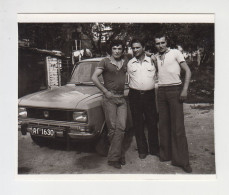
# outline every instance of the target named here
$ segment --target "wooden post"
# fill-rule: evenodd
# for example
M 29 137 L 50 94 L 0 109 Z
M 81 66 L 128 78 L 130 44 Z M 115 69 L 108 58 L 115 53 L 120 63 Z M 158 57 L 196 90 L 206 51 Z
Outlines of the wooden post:
M 47 88 L 50 88 L 50 84 L 49 86 L 50 83 L 49 78 L 49 56 L 46 56 L 46 82 Z
M 75 40 L 76 49 L 77 51 L 77 40 Z
M 59 59 L 57 59 L 57 63 L 58 71 L 57 69 L 58 73 L 58 86 L 61 86 L 61 73 L 60 68 L 61 60 Z

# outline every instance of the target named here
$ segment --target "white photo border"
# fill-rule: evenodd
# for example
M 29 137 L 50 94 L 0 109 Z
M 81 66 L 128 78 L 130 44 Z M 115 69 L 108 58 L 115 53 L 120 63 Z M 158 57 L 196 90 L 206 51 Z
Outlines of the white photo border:
M 81 194 L 138 194 L 142 193 L 147 194 L 190 194 L 228 194 L 228 172 L 229 154 L 228 137 L 229 137 L 227 112 L 228 104 L 228 94 L 226 84 L 229 83 L 227 59 L 227 46 L 229 30 L 227 22 L 228 15 L 228 2 L 224 1 L 220 2 L 211 0 L 207 1 L 194 0 L 189 2 L 182 3 L 176 0 L 171 3 L 161 1 L 157 3 L 148 1 L 141 2 L 142 7 L 137 3 L 133 3 L 136 5 L 130 6 L 130 2 L 117 1 L 110 4 L 106 1 L 101 1 L 102 6 L 100 7 L 94 2 L 88 2 L 86 7 L 83 2 L 74 3 L 74 1 L 62 2 L 40 0 L 38 5 L 32 1 L 24 0 L 19 1 L 13 0 L 4 0 L 0 10 L 2 38 L 1 51 L 2 57 L 0 76 L 1 82 L 0 86 L 2 92 L 0 98 L 0 106 L 3 110 L 1 116 L 2 135 L 4 139 L 1 143 L 1 154 L 0 169 L 1 175 L 0 179 L 2 194 L 44 194 L 44 190 L 48 194 L 78 193 Z M 216 37 L 215 41 L 216 45 L 216 57 L 215 102 L 215 139 L 217 178 L 212 180 L 202 180 L 174 181 L 170 180 L 120 181 L 96 181 L 52 180 L 48 181 L 41 179 L 28 180 L 24 179 L 18 181 L 15 176 L 16 169 L 15 164 L 16 159 L 17 137 L 15 133 L 15 124 L 17 124 L 17 92 L 17 56 L 17 13 L 63 13 L 105 13 L 109 12 L 118 13 L 162 13 L 184 13 L 184 11 L 191 13 L 214 13 L 216 22 Z M 11 80 L 6 83 L 7 79 L 7 75 L 12 75 Z M 15 90 L 10 92 L 9 88 Z M 2 66 L 7 64 L 7 68 Z M 9 65 L 9 59 L 11 60 Z

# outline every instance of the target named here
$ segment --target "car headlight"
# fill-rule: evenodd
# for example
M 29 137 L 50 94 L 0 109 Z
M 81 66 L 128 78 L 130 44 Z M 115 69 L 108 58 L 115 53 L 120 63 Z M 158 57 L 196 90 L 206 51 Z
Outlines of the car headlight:
M 79 122 L 87 122 L 88 116 L 87 118 L 87 114 L 84 110 L 84 112 L 73 112 L 73 120 Z
M 18 117 L 25 118 L 27 117 L 27 112 L 26 108 L 20 107 L 18 109 Z

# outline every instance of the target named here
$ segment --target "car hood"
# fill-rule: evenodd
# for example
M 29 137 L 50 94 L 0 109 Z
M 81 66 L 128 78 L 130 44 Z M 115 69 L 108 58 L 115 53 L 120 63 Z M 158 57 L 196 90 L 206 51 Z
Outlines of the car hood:
M 99 93 L 99 91 L 97 87 L 93 86 L 87 86 L 83 85 L 83 86 L 79 85 L 77 86 L 74 84 L 71 84 L 60 87 L 58 87 L 54 89 L 50 89 L 42 91 L 22 97 L 19 100 L 19 106 L 38 107 L 54 108 L 61 109 L 75 109 L 79 103 L 81 101 L 86 99 L 87 98 Z

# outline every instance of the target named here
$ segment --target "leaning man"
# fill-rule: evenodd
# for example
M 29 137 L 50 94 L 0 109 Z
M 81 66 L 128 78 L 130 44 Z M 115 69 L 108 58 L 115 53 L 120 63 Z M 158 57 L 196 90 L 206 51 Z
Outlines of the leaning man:
M 125 160 L 123 150 L 122 148 L 127 118 L 127 106 L 126 102 L 124 98 L 124 91 L 126 76 L 128 58 L 123 58 L 124 46 L 121 40 L 115 40 L 111 42 L 110 48 L 111 56 L 103 59 L 99 64 L 92 77 L 94 84 L 104 93 L 103 100 L 103 107 L 105 115 L 106 124 L 108 128 L 108 136 L 110 143 L 110 147 L 108 153 L 108 165 L 112 166 L 119 169 L 125 164 Z M 99 76 L 102 74 L 104 82 L 104 86 L 99 80 Z
M 158 99 L 159 121 L 159 129 L 160 151 L 160 161 L 171 161 L 172 165 L 181 167 L 184 171 L 188 173 L 192 172 L 189 162 L 189 156 L 187 140 L 185 131 L 184 120 L 183 105 L 183 101 L 187 99 L 187 94 L 190 80 L 191 76 L 191 72 L 182 54 L 179 50 L 175 49 L 169 49 L 167 46 L 167 41 L 165 35 L 159 35 L 155 37 L 155 45 L 158 52 L 156 55 L 157 60 L 158 72 L 158 87 Z M 183 87 L 180 77 L 181 68 L 185 73 L 185 80 Z

